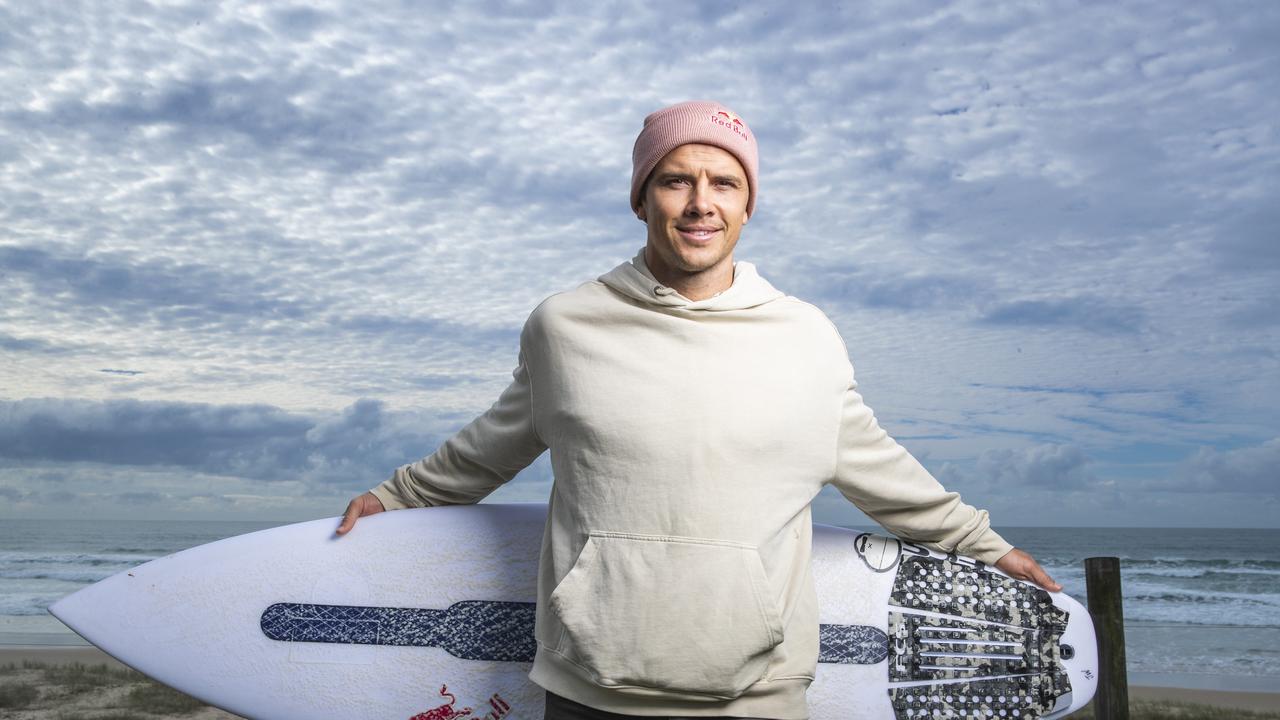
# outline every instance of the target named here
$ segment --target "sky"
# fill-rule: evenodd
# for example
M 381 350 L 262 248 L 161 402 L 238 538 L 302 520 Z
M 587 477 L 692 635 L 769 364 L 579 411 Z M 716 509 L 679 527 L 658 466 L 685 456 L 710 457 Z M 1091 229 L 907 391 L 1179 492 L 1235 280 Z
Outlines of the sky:
M 736 250 L 778 288 L 824 309 L 844 336 L 864 396 L 886 429 L 964 500 L 990 510 L 995 525 L 1280 527 L 1280 4 L 1273 2 L 1044 2 L 645 3 L 135 2 L 0 4 L 0 517 L 300 520 L 339 514 L 348 500 L 425 454 L 491 404 L 510 380 L 521 324 L 541 299 L 600 276 L 643 246 L 644 227 L 628 209 L 631 146 L 646 113 L 685 99 L 717 99 L 741 115 L 758 137 L 761 157 L 757 209 Z M 544 501 L 553 479 L 545 456 L 486 501 Z M 818 522 L 869 522 L 829 487 L 814 502 Z

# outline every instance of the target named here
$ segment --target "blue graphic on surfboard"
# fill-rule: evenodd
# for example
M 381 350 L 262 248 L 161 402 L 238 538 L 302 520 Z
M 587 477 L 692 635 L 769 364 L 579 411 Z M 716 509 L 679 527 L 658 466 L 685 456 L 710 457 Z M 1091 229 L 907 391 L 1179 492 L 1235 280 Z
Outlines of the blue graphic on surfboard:
M 538 720 L 543 714 L 543 692 L 526 678 L 534 653 L 533 624 L 537 561 L 547 506 L 482 504 L 399 511 L 366 517 L 347 538 L 334 538 L 335 518 L 306 522 L 223 540 L 164 557 L 94 584 L 55 603 L 49 611 L 95 645 L 140 671 L 211 704 L 248 717 L 426 720 Z M 1072 598 L 1017 581 L 968 558 L 943 555 L 897 539 L 815 525 L 813 567 L 820 610 L 820 662 L 807 698 L 813 720 L 1002 717 L 1024 719 L 1060 717 L 1088 703 L 1097 675 L 1095 632 L 1086 610 Z

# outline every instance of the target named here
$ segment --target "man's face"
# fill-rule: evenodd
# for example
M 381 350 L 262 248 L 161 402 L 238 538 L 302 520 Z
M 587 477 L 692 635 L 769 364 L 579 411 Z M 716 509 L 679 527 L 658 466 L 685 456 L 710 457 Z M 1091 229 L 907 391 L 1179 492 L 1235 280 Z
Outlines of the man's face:
M 647 224 L 647 256 L 651 264 L 662 265 L 652 270 L 689 274 L 700 273 L 732 262 L 732 253 L 747 218 L 749 191 L 745 170 L 734 155 L 718 147 L 701 144 L 685 144 L 666 154 L 653 170 L 646 184 L 638 214 Z

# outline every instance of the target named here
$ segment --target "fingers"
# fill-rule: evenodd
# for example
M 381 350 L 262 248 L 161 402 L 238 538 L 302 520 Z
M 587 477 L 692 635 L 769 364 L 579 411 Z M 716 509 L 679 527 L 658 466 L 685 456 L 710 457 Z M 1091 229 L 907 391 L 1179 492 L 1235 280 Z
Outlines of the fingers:
M 1023 564 L 1022 579 L 1033 582 L 1046 590 L 1053 592 L 1058 592 L 1062 589 L 1061 585 L 1055 582 L 1033 557 L 1023 552 Z
M 356 498 L 349 503 L 345 511 L 341 522 L 336 530 L 336 534 L 340 536 L 344 535 L 353 528 L 360 514 L 360 498 Z
M 1043 569 L 1037 562 L 1031 559 L 1031 580 L 1045 589 L 1052 592 L 1058 592 L 1062 589 L 1061 585 L 1055 582 Z
M 996 566 L 1007 574 L 1015 578 L 1032 582 L 1051 592 L 1060 592 L 1063 588 L 1049 576 L 1032 556 L 1024 551 L 1014 548 L 997 562 Z
M 1045 589 L 1052 592 L 1057 592 L 1061 590 L 1061 586 L 1055 582 L 1030 554 L 1020 551 L 1019 561 L 1022 579 L 1033 582 Z
M 341 536 L 347 534 L 355 525 L 360 517 L 385 511 L 385 507 L 380 499 L 370 491 L 353 499 L 348 505 L 341 521 L 334 534 Z

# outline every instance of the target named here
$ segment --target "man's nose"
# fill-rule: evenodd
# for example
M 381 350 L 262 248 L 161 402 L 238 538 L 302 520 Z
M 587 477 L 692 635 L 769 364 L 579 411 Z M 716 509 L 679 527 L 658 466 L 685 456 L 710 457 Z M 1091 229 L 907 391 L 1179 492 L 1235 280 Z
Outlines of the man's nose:
M 689 200 L 686 209 L 686 213 L 693 216 L 702 216 L 706 215 L 712 211 L 711 194 L 710 184 L 704 180 L 696 181 L 691 189 Z

